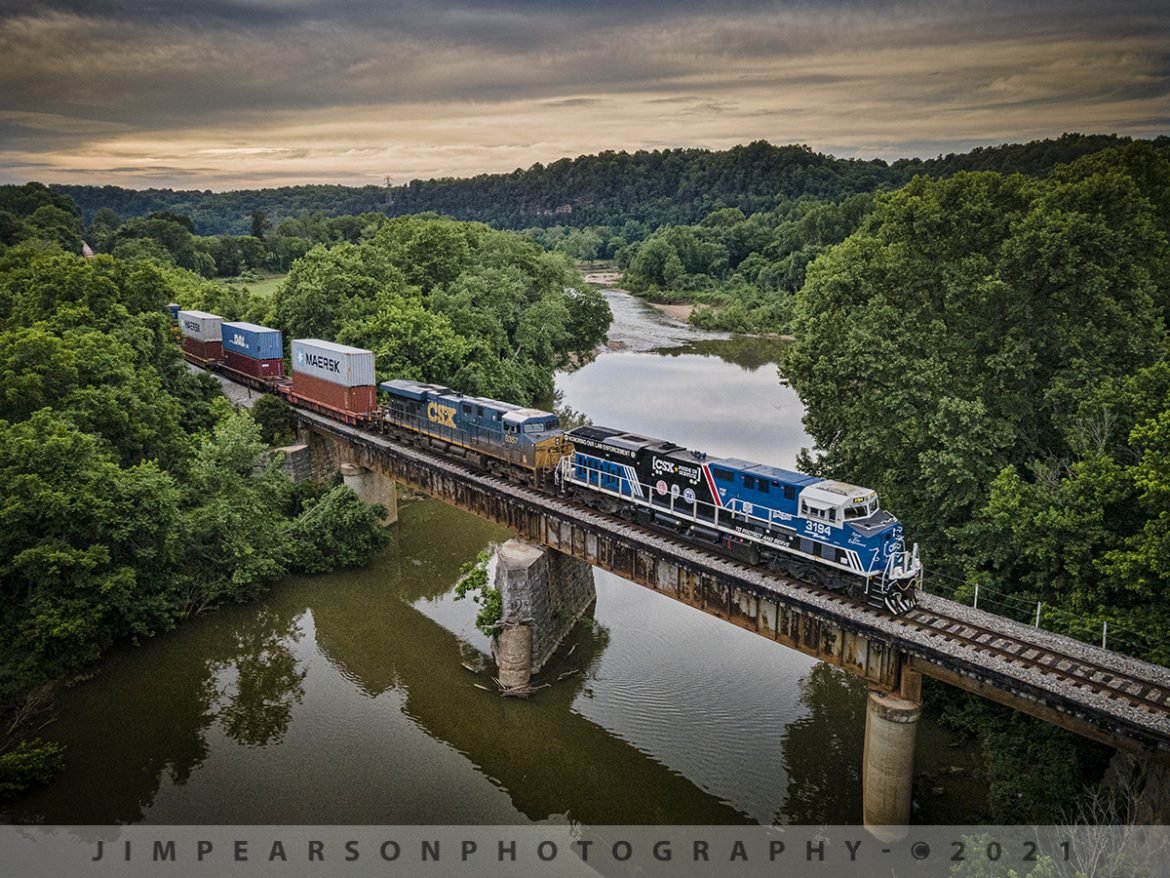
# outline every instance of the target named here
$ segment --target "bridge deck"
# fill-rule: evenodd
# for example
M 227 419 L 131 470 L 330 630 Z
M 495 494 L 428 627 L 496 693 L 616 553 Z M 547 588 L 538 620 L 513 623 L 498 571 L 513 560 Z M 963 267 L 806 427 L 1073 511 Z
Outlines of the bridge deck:
M 581 558 L 717 616 L 860 674 L 876 688 L 896 689 L 905 667 L 950 683 L 1113 746 L 1170 751 L 1170 671 L 927 594 L 921 595 L 919 608 L 899 618 L 762 568 L 749 566 L 673 537 L 488 474 L 449 458 L 298 409 L 297 416 L 311 430 L 348 445 L 354 460 L 383 471 L 436 497 L 514 528 L 527 538 Z

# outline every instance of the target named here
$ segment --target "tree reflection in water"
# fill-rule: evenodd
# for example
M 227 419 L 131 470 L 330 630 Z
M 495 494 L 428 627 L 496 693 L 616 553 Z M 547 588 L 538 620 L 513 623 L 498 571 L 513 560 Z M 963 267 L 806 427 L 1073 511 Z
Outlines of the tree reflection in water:
M 260 747 L 281 742 L 291 719 L 293 706 L 302 702 L 306 673 L 290 648 L 303 636 L 296 619 L 281 619 L 271 608 L 264 608 L 246 625 L 234 630 L 229 656 L 210 662 L 210 705 L 223 732 L 240 745 Z
M 817 663 L 799 683 L 801 699 L 810 712 L 786 727 L 782 740 L 783 763 L 788 775 L 787 799 L 774 822 L 810 825 L 859 823 L 861 818 L 861 786 L 860 769 L 864 744 L 866 685 L 862 679 L 825 663 Z

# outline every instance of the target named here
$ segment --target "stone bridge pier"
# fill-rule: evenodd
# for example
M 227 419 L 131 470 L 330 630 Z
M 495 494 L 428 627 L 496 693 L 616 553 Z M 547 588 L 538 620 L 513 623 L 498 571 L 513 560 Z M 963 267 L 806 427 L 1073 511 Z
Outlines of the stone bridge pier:
M 492 646 L 499 673 L 499 682 L 506 690 L 526 687 L 532 675 L 542 668 L 579 619 L 597 598 L 591 565 L 586 562 L 519 539 L 510 539 L 500 548 L 497 557 L 494 586 L 500 592 L 503 612 Z
M 382 525 L 388 527 L 398 521 L 396 481 L 376 470 L 352 463 L 343 463 L 340 468 L 344 483 L 360 499 L 368 505 L 382 505 L 387 513 Z
M 362 501 L 370 505 L 381 504 L 388 513 L 382 524 L 388 527 L 398 521 L 396 480 L 372 459 L 364 459 L 360 448 L 350 443 L 307 428 L 303 424 L 298 427 L 299 443 L 279 450 L 285 454 L 284 469 L 294 481 L 313 480 L 322 483 L 330 482 L 340 470 L 344 482 Z

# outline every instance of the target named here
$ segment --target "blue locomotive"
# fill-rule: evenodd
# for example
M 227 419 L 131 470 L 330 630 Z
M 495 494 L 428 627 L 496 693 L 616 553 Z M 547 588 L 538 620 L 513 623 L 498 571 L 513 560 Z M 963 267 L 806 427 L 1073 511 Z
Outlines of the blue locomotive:
M 774 569 L 837 590 L 859 592 L 868 602 L 897 614 L 914 607 L 921 570 L 916 548 L 906 551 L 900 522 L 882 508 L 873 490 L 733 458 L 712 458 L 672 443 L 604 427 L 584 426 L 567 433 L 574 452 L 563 459 L 559 474 L 560 484 L 592 506 L 638 519 L 695 539 L 716 544 L 751 564 L 766 563 Z
M 405 431 L 410 437 L 475 460 L 487 470 L 502 472 L 522 472 L 537 486 L 549 479 L 569 449 L 556 414 L 485 398 L 466 396 L 443 386 L 402 379 L 381 382 L 377 388 L 385 394 L 386 405 L 380 413 L 380 427 L 400 432 Z

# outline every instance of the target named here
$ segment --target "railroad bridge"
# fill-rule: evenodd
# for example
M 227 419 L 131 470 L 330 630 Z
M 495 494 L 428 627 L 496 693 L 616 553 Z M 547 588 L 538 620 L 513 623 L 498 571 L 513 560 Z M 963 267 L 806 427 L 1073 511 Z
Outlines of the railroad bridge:
M 927 594 L 920 595 L 918 608 L 898 618 L 762 568 L 749 566 L 667 535 L 491 475 L 417 447 L 401 445 L 381 435 L 296 409 L 299 433 L 313 455 L 333 472 L 343 463 L 346 481 L 371 502 L 393 503 L 393 481 L 401 481 L 425 493 L 510 528 L 525 541 L 583 561 L 866 679 L 869 688 L 863 770 L 864 819 L 867 826 L 900 826 L 909 823 L 916 723 L 921 709 L 921 676 L 927 675 L 1137 756 L 1164 773 L 1170 751 L 1170 671 Z

